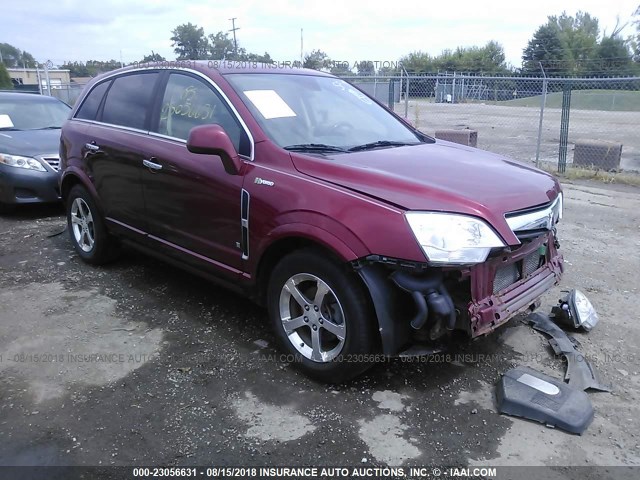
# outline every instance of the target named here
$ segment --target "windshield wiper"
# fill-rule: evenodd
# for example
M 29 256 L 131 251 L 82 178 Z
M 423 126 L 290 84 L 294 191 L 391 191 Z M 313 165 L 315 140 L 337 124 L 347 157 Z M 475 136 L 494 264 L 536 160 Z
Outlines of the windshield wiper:
M 381 147 L 406 146 L 409 145 L 416 145 L 419 143 L 411 143 L 395 141 L 383 140 L 373 142 L 369 143 L 352 147 L 352 148 L 347 149 L 352 152 L 367 150 L 373 149 Z
M 323 144 L 311 143 L 306 144 L 296 144 L 283 147 L 285 150 L 294 151 L 299 151 L 336 152 L 347 152 L 349 151 L 341 147 Z
M 0 131 L 20 131 L 22 130 L 14 127 L 0 127 Z
M 35 129 L 33 130 L 39 130 L 56 129 L 60 129 L 63 127 L 59 126 L 45 126 L 47 127 L 43 127 Z

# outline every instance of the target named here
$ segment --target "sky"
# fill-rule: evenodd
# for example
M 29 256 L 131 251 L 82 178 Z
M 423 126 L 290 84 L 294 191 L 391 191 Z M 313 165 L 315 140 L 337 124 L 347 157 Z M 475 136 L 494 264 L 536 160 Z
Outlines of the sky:
M 601 31 L 613 31 L 618 18 L 621 24 L 630 23 L 623 32 L 626 37 L 635 31 L 631 18 L 640 0 L 538 0 L 529 2 L 514 0 L 435 2 L 407 0 L 400 1 L 340 0 L 299 1 L 289 0 L 239 0 L 224 2 L 213 0 L 189 0 L 183 3 L 172 0 L 58 0 L 54 2 L 21 0 L 16 2 L 4 2 L 0 15 L 0 42 L 9 43 L 32 54 L 40 63 L 50 60 L 57 65 L 70 61 L 122 59 L 125 63 L 138 61 L 153 50 L 169 60 L 175 58 L 170 39 L 172 30 L 179 24 L 190 22 L 204 28 L 206 34 L 231 30 L 231 17 L 236 17 L 238 43 L 249 52 L 263 54 L 266 50 L 276 61 L 294 61 L 300 58 L 302 28 L 304 54 L 316 49 L 324 50 L 332 59 L 353 64 L 360 61 L 393 62 L 411 51 L 423 51 L 433 55 L 461 46 L 481 46 L 494 39 L 504 46 L 507 61 L 517 67 L 521 65 L 522 51 L 537 28 L 546 22 L 547 16 L 567 13 L 573 16 L 579 9 L 599 18 Z

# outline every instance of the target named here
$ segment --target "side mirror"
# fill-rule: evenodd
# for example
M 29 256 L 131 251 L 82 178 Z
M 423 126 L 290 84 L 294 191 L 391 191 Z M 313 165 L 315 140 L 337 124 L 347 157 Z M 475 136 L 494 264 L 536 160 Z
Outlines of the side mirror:
M 207 154 L 220 156 L 226 172 L 232 175 L 238 175 L 242 166 L 242 162 L 231 140 L 225 131 L 220 125 L 214 124 L 208 124 L 195 127 L 190 130 L 187 142 L 187 149 L 191 152 L 197 154 Z

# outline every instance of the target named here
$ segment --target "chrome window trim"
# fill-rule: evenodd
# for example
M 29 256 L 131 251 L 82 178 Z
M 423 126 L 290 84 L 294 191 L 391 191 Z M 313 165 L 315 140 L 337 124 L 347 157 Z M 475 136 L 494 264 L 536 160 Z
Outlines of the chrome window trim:
M 535 211 L 522 214 L 505 213 L 505 220 L 513 232 L 523 232 L 542 229 L 551 230 L 561 217 L 562 213 L 562 193 L 559 193 L 555 200 L 545 207 Z
M 71 120 L 88 123 L 100 126 L 110 127 L 130 132 L 147 135 L 151 132 L 146 130 L 138 129 L 121 125 L 112 124 L 104 122 L 100 122 L 93 120 L 75 118 L 75 117 Z
M 249 129 L 243 119 L 227 96 L 212 79 L 195 69 L 176 67 L 161 69 L 137 68 L 121 72 L 109 73 L 87 91 L 79 100 L 77 110 L 73 112 L 72 120 L 84 121 L 101 125 L 108 125 L 113 127 L 122 128 L 126 130 L 139 132 L 157 136 L 186 143 L 183 139 L 172 137 L 157 133 L 103 122 L 99 122 L 94 120 L 80 119 L 76 116 L 80 107 L 90 92 L 100 84 L 110 79 L 120 76 L 138 72 L 161 72 L 165 70 L 184 72 L 193 74 L 201 78 L 213 87 L 230 109 L 232 113 L 236 118 L 245 132 L 249 139 L 250 145 L 250 156 L 242 155 L 240 156 L 254 162 L 255 148 L 255 141 Z

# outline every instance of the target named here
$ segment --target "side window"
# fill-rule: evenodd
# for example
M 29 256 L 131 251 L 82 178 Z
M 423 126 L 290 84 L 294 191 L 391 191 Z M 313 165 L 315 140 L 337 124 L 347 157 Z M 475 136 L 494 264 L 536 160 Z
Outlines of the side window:
M 99 106 L 110 83 L 110 81 L 106 81 L 99 84 L 91 90 L 78 110 L 75 117 L 80 119 L 95 120 L 96 118 Z
M 223 127 L 232 141 L 238 153 L 249 156 L 250 151 L 249 140 L 237 120 L 223 100 L 213 88 L 197 78 L 188 75 L 171 73 L 169 77 L 162 101 L 157 133 L 180 139 L 186 140 L 192 128 L 200 125 L 217 123 Z
M 104 106 L 101 120 L 106 123 L 138 129 L 144 129 L 146 116 L 148 108 L 151 102 L 154 86 L 159 73 L 151 72 L 121 76 L 115 79 L 112 86 L 107 94 L 106 100 Z

